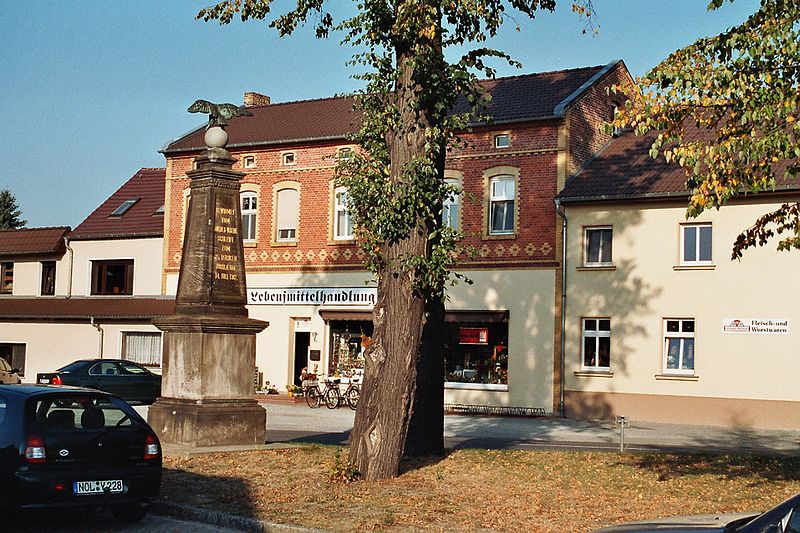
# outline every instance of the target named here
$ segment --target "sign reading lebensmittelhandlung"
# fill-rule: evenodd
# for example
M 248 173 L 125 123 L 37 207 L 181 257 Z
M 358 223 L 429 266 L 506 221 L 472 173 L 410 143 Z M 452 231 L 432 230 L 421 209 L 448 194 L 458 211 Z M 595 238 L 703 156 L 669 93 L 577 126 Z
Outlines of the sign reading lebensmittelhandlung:
M 789 321 L 784 319 L 763 319 L 741 318 L 723 318 L 723 331 L 727 333 L 762 334 L 785 335 L 789 334 Z
M 347 288 L 248 288 L 247 292 L 249 305 L 312 305 L 316 306 L 327 305 L 365 307 L 370 307 L 375 305 L 377 289 L 373 287 L 351 287 Z

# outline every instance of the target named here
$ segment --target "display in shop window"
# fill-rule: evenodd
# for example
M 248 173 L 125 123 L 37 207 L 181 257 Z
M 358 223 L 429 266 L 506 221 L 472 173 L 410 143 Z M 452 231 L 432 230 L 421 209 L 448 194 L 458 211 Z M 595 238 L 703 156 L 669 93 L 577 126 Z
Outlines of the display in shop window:
M 445 382 L 484 384 L 508 384 L 508 324 L 503 322 L 484 324 L 467 324 L 449 323 L 445 325 L 444 345 L 445 367 Z
M 331 326 L 331 345 L 328 369 L 328 374 L 335 376 L 355 376 L 363 374 L 364 362 L 364 353 L 372 341 L 372 323 L 363 321 L 332 321 Z

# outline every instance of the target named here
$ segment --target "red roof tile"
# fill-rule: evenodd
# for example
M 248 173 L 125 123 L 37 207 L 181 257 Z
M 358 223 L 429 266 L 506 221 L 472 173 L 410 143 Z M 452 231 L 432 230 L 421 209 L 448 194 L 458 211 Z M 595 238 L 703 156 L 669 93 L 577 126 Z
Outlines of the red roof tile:
M 339 97 L 314 100 L 309 100 L 248 107 L 253 116 L 233 118 L 226 129 L 229 135 L 228 148 L 343 138 L 348 134 L 356 131 L 359 114 L 353 110 L 353 97 Z M 607 65 L 517 76 L 484 81 L 483 85 L 492 96 L 492 101 L 487 110 L 495 123 L 543 119 L 563 115 L 563 108 L 601 76 L 619 62 Z M 205 128 L 201 127 L 172 142 L 162 151 L 166 154 L 203 149 Z M 455 106 L 455 112 L 465 112 L 468 108 L 464 101 Z
M 39 255 L 48 254 L 62 254 L 66 248 L 62 238 L 69 232 L 70 227 L 46 227 L 44 228 L 31 228 L 7 230 L 0 230 L 0 255 L 5 256 Z
M 92 316 L 96 320 L 149 320 L 155 317 L 174 314 L 175 304 L 174 298 L 132 298 L 74 297 L 70 298 L 0 298 L 0 320 L 65 321 L 88 321 Z
M 164 204 L 165 180 L 165 169 L 151 168 L 142 168 L 72 231 L 70 238 L 74 240 L 82 240 L 110 238 L 155 237 L 163 236 L 163 213 L 155 214 Z M 119 208 L 125 201 L 138 199 L 134 205 L 120 216 L 112 216 L 113 212 Z

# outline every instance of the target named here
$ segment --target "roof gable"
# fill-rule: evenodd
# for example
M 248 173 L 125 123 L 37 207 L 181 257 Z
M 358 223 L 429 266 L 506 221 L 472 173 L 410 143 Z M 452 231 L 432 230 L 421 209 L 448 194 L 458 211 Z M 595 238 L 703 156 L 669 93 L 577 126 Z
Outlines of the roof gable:
M 163 211 L 159 212 L 164 203 L 165 183 L 165 169 L 155 168 L 143 168 L 134 175 L 71 232 L 70 238 L 74 240 L 82 240 L 111 238 L 156 237 L 163 236 Z

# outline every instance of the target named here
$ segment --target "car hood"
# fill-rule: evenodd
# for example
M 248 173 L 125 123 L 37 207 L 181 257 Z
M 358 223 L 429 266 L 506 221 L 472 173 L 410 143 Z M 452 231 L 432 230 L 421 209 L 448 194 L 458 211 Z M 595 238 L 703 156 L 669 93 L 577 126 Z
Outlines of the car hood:
M 705 533 L 714 532 L 724 532 L 727 524 L 746 518 L 755 518 L 759 513 L 729 513 L 727 514 L 714 514 L 687 516 L 678 516 L 635 522 L 604 528 L 596 531 L 595 533 L 676 533 L 699 532 Z

